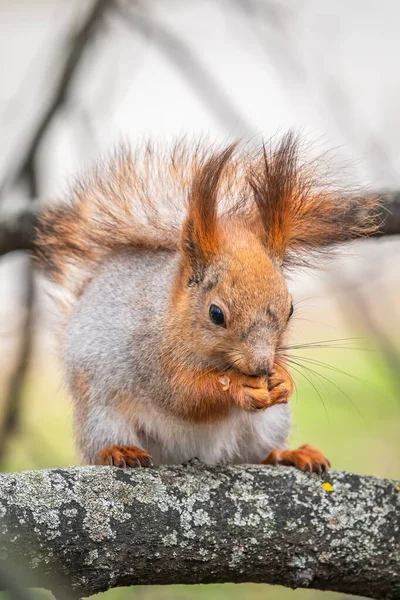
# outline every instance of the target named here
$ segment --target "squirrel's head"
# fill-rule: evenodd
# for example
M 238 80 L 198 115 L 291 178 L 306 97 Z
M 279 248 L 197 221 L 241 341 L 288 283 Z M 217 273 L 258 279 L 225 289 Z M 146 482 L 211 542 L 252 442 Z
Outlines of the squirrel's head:
M 177 335 L 190 341 L 193 365 L 200 362 L 208 367 L 224 370 L 233 368 L 250 375 L 268 375 L 272 370 L 293 309 L 292 301 L 284 277 L 284 269 L 287 264 L 308 262 L 309 257 L 316 251 L 353 238 L 367 231 L 370 226 L 370 210 L 374 203 L 366 198 L 348 197 L 314 185 L 309 169 L 299 168 L 296 140 L 290 135 L 285 137 L 276 149 L 267 154 L 265 147 L 259 158 L 248 160 L 247 167 L 243 157 L 234 163 L 235 145 L 195 165 L 188 200 L 188 212 L 182 229 L 181 248 L 181 270 L 174 294 L 175 325 Z M 228 201 L 224 211 L 218 211 L 219 199 Z
M 209 263 L 191 263 L 193 268 L 186 272 L 186 284 L 179 293 L 180 315 L 184 314 L 185 326 L 189 326 L 194 343 L 193 351 L 197 358 L 203 357 L 208 365 L 223 370 L 233 368 L 249 375 L 267 375 L 272 371 L 277 348 L 287 327 L 292 311 L 292 303 L 285 280 L 280 269 L 269 256 L 266 249 L 255 234 L 234 222 L 220 222 L 219 227 L 219 244 L 218 251 Z

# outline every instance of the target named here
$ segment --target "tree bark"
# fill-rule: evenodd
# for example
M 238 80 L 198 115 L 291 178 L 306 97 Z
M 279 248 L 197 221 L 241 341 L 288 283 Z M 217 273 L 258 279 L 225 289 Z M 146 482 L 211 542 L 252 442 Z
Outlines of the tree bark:
M 375 235 L 379 236 L 396 235 L 400 234 L 400 191 L 394 191 L 392 192 L 387 192 L 381 195 L 382 206 L 380 211 L 379 218 L 382 222 L 381 226 Z
M 32 250 L 33 246 L 38 210 L 39 202 L 37 201 L 30 205 L 18 208 L 13 208 L 9 209 L 3 208 L 0 211 L 0 256 L 18 250 Z
M 78 596 L 91 594 L 124 585 L 230 582 L 260 582 L 335 591 L 391 600 L 400 599 L 400 485 L 396 482 L 341 472 L 332 472 L 323 480 L 315 476 L 308 476 L 291 468 L 257 466 L 219 467 L 207 466 L 195 460 L 184 465 L 127 471 L 109 467 L 84 467 L 26 472 L 0 475 L 0 570 L 20 567 L 25 585 L 38 585 Z

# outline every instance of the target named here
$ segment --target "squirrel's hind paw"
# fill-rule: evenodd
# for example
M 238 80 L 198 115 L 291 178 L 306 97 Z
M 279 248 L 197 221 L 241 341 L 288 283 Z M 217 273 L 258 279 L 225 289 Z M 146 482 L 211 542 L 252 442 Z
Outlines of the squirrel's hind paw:
M 149 467 L 153 467 L 153 461 L 150 455 L 145 451 L 135 446 L 128 446 L 114 445 L 104 448 L 99 454 L 99 461 L 101 465 L 108 465 L 123 468 L 129 467 L 134 468 Z
M 273 450 L 263 462 L 262 464 L 273 465 L 278 465 L 293 466 L 302 471 L 311 473 L 313 472 L 321 475 L 327 472 L 330 466 L 329 460 L 317 449 L 307 444 L 306 444 L 294 450 L 289 450 L 281 452 L 277 450 Z

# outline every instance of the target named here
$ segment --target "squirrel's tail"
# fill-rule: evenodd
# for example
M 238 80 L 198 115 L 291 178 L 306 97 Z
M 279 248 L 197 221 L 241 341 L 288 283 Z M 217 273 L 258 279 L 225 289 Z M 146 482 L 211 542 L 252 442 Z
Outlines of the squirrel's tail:
M 68 202 L 47 205 L 42 210 L 37 222 L 34 250 L 34 259 L 38 268 L 56 283 L 74 295 L 79 295 L 81 289 L 91 277 L 97 268 L 110 254 L 136 247 L 153 249 L 162 248 L 175 251 L 179 244 L 179 218 L 176 205 L 165 199 L 163 213 L 153 202 L 160 190 L 151 189 L 150 180 L 143 177 L 143 172 L 139 170 L 133 156 L 129 152 L 121 151 L 108 164 L 98 165 L 93 175 L 78 181 L 73 188 Z
M 329 250 L 336 245 L 372 233 L 376 227 L 377 199 L 370 195 L 345 192 L 334 186 L 316 166 L 317 162 L 305 163 L 297 138 L 290 133 L 275 143 L 263 144 L 259 152 L 250 152 L 240 146 L 231 146 L 221 152 L 200 144 L 192 148 L 178 143 L 170 153 L 154 152 L 150 146 L 136 156 L 122 150 L 108 163 L 98 165 L 93 175 L 80 181 L 74 186 L 70 203 L 44 208 L 38 224 L 36 240 L 36 261 L 50 278 L 76 296 L 101 263 L 112 253 L 134 248 L 179 250 L 183 222 L 187 213 L 184 231 L 193 233 L 199 245 L 209 245 L 213 229 L 218 230 L 218 222 L 223 212 L 226 219 L 240 220 L 244 227 L 251 228 L 262 240 L 268 251 L 283 266 L 310 263 L 315 254 Z

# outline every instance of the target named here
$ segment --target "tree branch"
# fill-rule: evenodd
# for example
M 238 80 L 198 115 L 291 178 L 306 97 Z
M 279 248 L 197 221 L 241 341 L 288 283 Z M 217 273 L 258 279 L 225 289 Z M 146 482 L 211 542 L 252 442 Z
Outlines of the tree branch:
M 39 203 L 37 200 L 33 205 L 19 209 L 10 211 L 0 211 L 0 256 L 4 255 L 15 250 L 33 250 L 34 231 L 39 209 Z M 383 204 L 377 219 L 383 223 L 379 230 L 374 236 L 377 237 L 396 235 L 400 235 L 400 192 L 389 192 L 381 195 Z
M 22 207 L 18 209 L 0 210 L 0 256 L 13 251 L 22 250 L 31 250 L 33 247 L 34 234 L 38 210 L 38 201 L 30 205 Z
M 291 468 L 276 468 L 260 466 L 234 467 L 211 467 L 194 460 L 181 466 L 162 467 L 150 470 L 124 470 L 108 467 L 81 467 L 0 475 L 0 569 L 20 565 L 26 584 L 54 588 L 56 578 L 58 591 L 85 596 L 122 585 L 230 582 L 263 582 L 294 587 L 307 587 L 392 600 L 400 598 L 400 556 L 398 544 L 400 533 L 400 486 L 396 482 L 341 472 L 329 473 L 329 484 L 314 476 L 308 476 Z
M 400 191 L 394 191 L 392 192 L 386 192 L 381 195 L 382 205 L 382 209 L 379 216 L 382 220 L 382 224 L 378 231 L 375 235 L 380 237 L 390 235 L 396 235 L 400 234 Z

